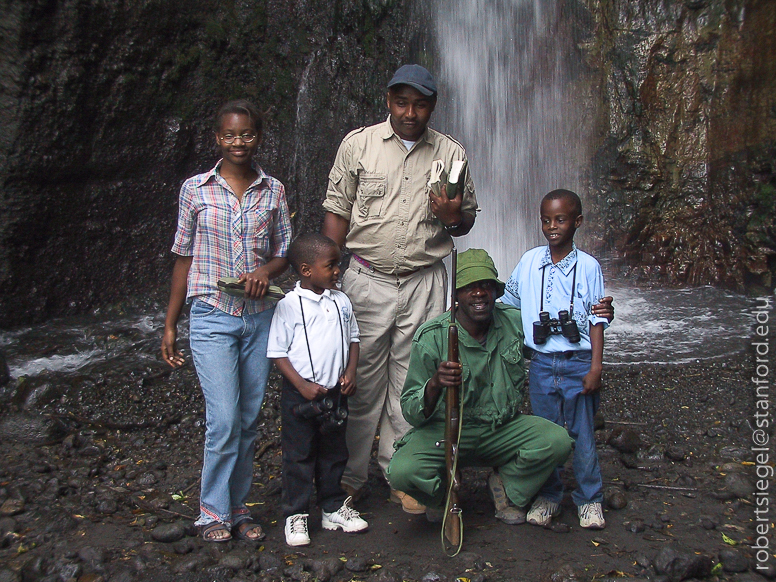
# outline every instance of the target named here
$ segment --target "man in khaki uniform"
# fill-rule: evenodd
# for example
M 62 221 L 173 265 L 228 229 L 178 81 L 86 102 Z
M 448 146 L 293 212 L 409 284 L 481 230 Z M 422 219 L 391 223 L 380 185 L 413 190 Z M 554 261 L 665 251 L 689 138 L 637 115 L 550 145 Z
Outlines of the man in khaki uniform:
M 418 65 L 403 65 L 388 84 L 387 105 L 390 115 L 385 122 L 353 131 L 344 138 L 329 176 L 322 232 L 354 253 L 342 280 L 342 288 L 351 300 L 361 333 L 361 352 L 358 366 L 356 395 L 350 398 L 347 437 L 349 460 L 341 485 L 357 500 L 366 482 L 372 442 L 379 422 L 380 436 L 378 460 L 384 476 L 393 453 L 393 443 L 411 428 L 403 417 L 399 400 L 407 372 L 413 335 L 422 323 L 444 312 L 447 276 L 442 261 L 453 249 L 452 237 L 466 235 L 474 225 L 477 203 L 467 165 L 462 191 L 454 199 L 435 195 L 427 186 L 433 160 L 442 159 L 448 172 L 454 161 L 466 160 L 465 150 L 458 142 L 427 127 L 437 99 L 437 89 L 430 72 Z M 423 513 L 426 508 L 400 491 L 391 490 L 391 499 L 411 513 Z

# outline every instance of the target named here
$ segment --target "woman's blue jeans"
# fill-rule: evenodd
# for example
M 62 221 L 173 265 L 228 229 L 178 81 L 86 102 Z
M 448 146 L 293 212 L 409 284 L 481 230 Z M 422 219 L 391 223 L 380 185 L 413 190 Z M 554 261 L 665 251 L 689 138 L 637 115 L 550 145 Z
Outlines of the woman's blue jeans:
M 599 392 L 582 396 L 582 379 L 591 370 L 591 351 L 561 352 L 546 354 L 534 351 L 529 370 L 529 392 L 533 414 L 565 427 L 575 442 L 572 465 L 578 486 L 572 493 L 572 499 L 577 506 L 592 502 L 602 502 L 602 478 L 596 450 L 593 419 L 600 400 Z M 563 495 L 563 485 L 557 468 L 541 489 L 538 495 L 559 503 Z
M 269 330 L 274 309 L 270 309 L 257 314 L 233 316 L 196 299 L 190 311 L 190 344 L 194 362 L 206 403 L 206 429 L 200 500 L 200 516 L 195 525 L 218 521 L 231 526 L 248 518 L 250 514 L 245 502 L 252 480 L 257 421 L 265 393 L 270 366 L 266 353 Z

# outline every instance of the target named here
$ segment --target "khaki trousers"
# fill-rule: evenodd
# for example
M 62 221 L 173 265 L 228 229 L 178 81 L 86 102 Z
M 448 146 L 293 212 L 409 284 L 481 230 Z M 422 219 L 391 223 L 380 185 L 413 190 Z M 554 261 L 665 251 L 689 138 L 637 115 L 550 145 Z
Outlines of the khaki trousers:
M 358 489 L 366 483 L 371 450 L 378 423 L 380 427 L 378 461 L 385 477 L 394 449 L 394 442 L 407 432 L 411 426 L 404 420 L 401 410 L 400 399 L 408 367 L 413 336 L 420 324 L 444 312 L 447 277 L 445 268 L 441 261 L 434 265 L 405 276 L 387 275 L 370 269 L 353 261 L 343 276 L 342 289 L 350 298 L 360 331 L 360 353 L 357 371 L 357 391 L 348 399 L 349 414 L 346 432 L 349 460 L 342 480 L 343 484 Z

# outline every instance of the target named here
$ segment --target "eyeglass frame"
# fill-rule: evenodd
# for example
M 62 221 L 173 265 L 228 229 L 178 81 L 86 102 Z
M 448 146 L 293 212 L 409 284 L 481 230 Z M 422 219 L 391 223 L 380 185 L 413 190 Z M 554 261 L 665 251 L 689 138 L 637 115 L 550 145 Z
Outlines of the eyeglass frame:
M 235 140 L 240 139 L 243 143 L 248 144 L 252 143 L 258 138 L 258 134 L 244 134 L 233 136 L 231 134 L 227 134 L 223 136 L 218 136 L 219 141 L 222 141 L 228 145 L 234 144 Z

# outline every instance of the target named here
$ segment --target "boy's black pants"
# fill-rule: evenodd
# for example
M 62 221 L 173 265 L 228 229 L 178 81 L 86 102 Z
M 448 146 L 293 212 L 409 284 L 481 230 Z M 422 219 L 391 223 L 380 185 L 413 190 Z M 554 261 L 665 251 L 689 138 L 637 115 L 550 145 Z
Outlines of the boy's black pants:
M 295 405 L 308 402 L 288 381 L 284 379 L 281 397 L 281 408 L 282 428 L 281 432 L 282 454 L 282 507 L 284 518 L 301 513 L 308 513 L 314 483 L 316 487 L 318 504 L 322 510 L 328 513 L 339 510 L 347 496 L 340 483 L 348 458 L 348 454 L 345 437 L 345 425 L 324 435 L 320 433 L 321 417 L 307 419 L 295 415 L 292 410 Z M 347 410 L 347 396 L 340 396 L 340 388 L 330 389 L 327 396 Z

